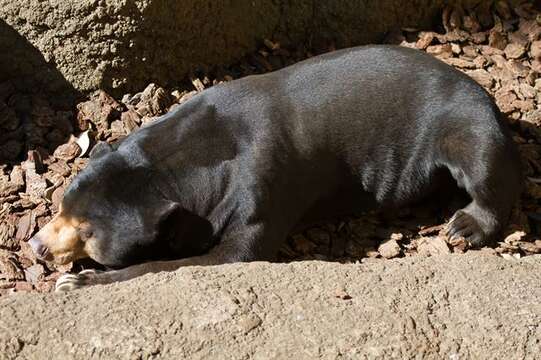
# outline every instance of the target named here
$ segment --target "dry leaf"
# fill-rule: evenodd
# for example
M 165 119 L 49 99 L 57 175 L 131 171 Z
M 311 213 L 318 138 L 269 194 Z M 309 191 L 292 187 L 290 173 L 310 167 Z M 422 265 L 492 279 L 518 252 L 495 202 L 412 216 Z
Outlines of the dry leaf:
M 78 156 L 82 156 L 86 155 L 87 151 L 89 150 L 90 144 L 89 130 L 87 130 L 80 134 L 76 141 L 76 142 L 80 149 L 81 150 Z

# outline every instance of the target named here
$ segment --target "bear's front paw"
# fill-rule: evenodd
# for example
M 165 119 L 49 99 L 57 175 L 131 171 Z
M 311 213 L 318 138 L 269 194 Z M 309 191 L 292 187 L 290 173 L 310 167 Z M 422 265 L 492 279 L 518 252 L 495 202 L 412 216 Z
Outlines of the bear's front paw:
M 104 282 L 99 278 L 104 272 L 96 270 L 89 269 L 81 271 L 77 274 L 64 274 L 56 281 L 55 290 L 59 292 L 64 292 L 79 289 L 84 287 L 98 284 L 102 284 Z

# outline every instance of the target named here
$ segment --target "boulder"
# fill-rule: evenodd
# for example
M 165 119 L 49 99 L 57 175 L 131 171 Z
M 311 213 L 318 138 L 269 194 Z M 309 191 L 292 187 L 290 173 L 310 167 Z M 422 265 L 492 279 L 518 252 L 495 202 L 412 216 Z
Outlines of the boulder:
M 82 0 L 64 1 L 18 0 L 0 0 L 0 81 L 15 77 L 20 86 L 71 95 L 103 88 L 115 96 L 132 91 L 139 91 L 152 81 L 164 87 L 180 82 L 188 73 L 217 65 L 231 64 L 246 54 L 252 52 L 267 38 L 284 44 L 304 42 L 312 46 L 319 42 L 333 40 L 338 47 L 381 41 L 386 31 L 403 26 L 429 26 L 438 19 L 443 3 L 456 3 L 460 1 L 428 0 L 366 0 L 328 1 L 244 0 L 232 1 L 194 0 Z M 462 0 L 464 7 L 476 6 L 484 0 Z

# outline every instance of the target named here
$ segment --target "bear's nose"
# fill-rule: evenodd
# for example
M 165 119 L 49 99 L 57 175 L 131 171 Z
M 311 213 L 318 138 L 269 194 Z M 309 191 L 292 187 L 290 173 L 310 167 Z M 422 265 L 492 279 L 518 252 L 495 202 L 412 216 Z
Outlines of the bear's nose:
M 37 236 L 33 236 L 28 242 L 34 252 L 38 257 L 43 259 L 47 255 L 48 249 L 41 241 Z

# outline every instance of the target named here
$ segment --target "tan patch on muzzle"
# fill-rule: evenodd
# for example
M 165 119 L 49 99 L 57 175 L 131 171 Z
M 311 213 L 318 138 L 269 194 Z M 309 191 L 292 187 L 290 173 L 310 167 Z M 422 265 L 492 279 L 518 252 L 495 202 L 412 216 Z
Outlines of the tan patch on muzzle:
M 59 214 L 37 233 L 32 241 L 36 241 L 47 248 L 43 255 L 43 260 L 51 261 L 57 264 L 65 264 L 83 258 L 89 257 L 88 248 L 92 246 L 92 239 L 84 239 L 81 233 L 87 225 L 83 220 L 64 215 L 60 212 Z

